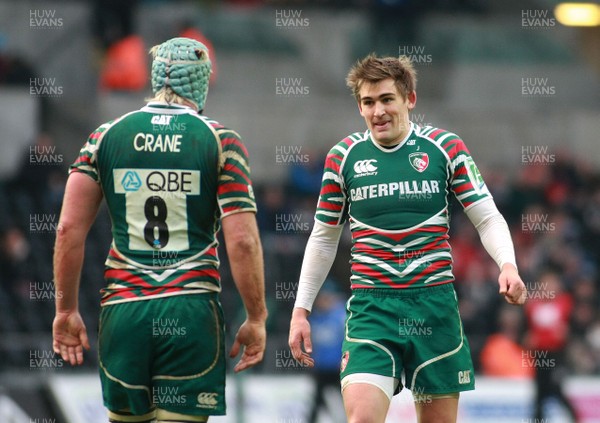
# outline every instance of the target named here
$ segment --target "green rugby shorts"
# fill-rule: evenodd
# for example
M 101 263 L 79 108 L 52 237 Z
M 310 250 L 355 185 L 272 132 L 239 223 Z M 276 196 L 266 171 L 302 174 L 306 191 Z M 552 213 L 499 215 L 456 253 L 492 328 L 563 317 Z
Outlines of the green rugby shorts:
M 354 373 L 369 373 L 397 378 L 400 382 L 396 395 L 402 388 L 404 375 L 404 385 L 415 394 L 446 394 L 474 389 L 474 371 L 469 347 L 460 318 L 457 299 L 452 283 L 429 287 L 410 289 L 355 289 L 347 304 L 346 332 L 342 347 L 341 378 Z
M 109 305 L 103 307 L 100 315 L 99 346 L 100 375 L 105 406 L 115 413 L 126 412 L 136 415 L 144 415 L 156 409 L 161 409 L 180 414 L 200 416 L 225 414 L 225 381 L 224 320 L 217 293 L 203 293 L 171 296 Z

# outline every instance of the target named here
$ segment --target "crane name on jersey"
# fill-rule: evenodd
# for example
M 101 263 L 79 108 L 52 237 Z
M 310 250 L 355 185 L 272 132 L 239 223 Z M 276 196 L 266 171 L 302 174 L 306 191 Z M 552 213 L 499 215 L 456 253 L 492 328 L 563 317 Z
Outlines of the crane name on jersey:
M 350 195 L 351 201 L 360 201 L 375 198 L 393 196 L 428 196 L 432 194 L 440 193 L 440 185 L 438 180 L 412 180 L 410 181 L 401 181 L 368 185 L 350 189 Z
M 182 134 L 158 134 L 144 133 L 140 132 L 135 135 L 133 139 L 133 146 L 136 151 L 163 152 L 180 152 Z

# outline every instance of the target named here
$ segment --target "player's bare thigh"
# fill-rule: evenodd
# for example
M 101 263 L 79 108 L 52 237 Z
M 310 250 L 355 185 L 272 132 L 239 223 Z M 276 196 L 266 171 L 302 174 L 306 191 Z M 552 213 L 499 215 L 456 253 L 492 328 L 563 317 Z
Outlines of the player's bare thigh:
M 389 407 L 390 401 L 386 394 L 378 387 L 367 383 L 354 383 L 346 386 L 343 390 L 343 399 L 348 423 L 384 423 L 387 413 Z
M 415 399 L 415 404 L 418 423 L 456 423 L 457 417 L 459 396 L 458 392 L 453 394 L 435 395 L 420 394 Z

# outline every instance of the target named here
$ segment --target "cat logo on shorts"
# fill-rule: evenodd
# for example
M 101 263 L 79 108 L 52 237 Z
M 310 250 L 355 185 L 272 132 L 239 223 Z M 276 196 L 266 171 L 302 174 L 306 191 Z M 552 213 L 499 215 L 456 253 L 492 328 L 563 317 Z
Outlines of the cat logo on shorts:
M 349 359 L 349 351 L 345 351 L 343 355 L 341 361 L 340 370 L 342 373 L 345 369 L 348 363 Z
M 198 404 L 196 406 L 200 408 L 210 408 L 215 409 L 218 403 L 218 402 L 216 398 L 218 395 L 218 393 L 212 392 L 203 392 L 198 395 L 197 400 Z
M 470 370 L 467 370 L 463 371 L 459 371 L 458 374 L 458 380 L 459 384 L 466 384 L 470 383 Z
M 428 167 L 429 163 L 429 158 L 427 153 L 420 152 L 416 152 L 409 155 L 409 161 L 412 167 L 416 170 L 421 173 Z

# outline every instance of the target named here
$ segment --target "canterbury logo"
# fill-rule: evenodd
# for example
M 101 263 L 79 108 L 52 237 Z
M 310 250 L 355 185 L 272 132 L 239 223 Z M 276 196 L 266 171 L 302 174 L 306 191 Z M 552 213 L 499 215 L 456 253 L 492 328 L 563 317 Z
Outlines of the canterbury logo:
M 377 160 L 373 159 L 368 159 L 370 160 L 363 160 L 355 162 L 354 166 L 353 170 L 354 168 L 355 173 L 359 174 L 371 172 L 375 172 L 378 168 L 372 163 L 377 163 Z
M 197 400 L 200 405 L 209 406 L 215 406 L 219 403 L 218 402 L 216 398 L 219 394 L 214 392 L 210 393 L 205 392 L 198 394 Z

